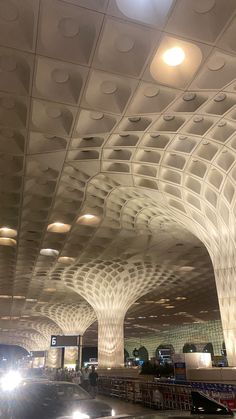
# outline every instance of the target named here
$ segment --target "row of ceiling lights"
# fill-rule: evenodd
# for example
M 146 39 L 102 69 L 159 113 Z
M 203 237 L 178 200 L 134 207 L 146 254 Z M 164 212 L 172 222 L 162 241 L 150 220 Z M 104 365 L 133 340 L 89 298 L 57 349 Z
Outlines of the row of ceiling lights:
M 15 238 L 17 235 L 17 230 L 6 227 L 2 227 L 0 230 L 0 245 L 9 246 L 16 246 L 17 242 Z M 47 230 L 49 232 L 63 234 L 67 233 L 71 230 L 71 225 L 59 222 L 55 222 L 48 225 Z M 98 225 L 101 219 L 97 216 L 92 214 L 82 214 L 78 219 L 76 223 L 86 225 Z M 58 257 L 59 251 L 55 249 L 46 248 L 39 251 L 42 256 L 49 256 Z M 72 263 L 75 259 L 67 256 L 63 256 L 58 258 L 58 262 L 63 263 Z

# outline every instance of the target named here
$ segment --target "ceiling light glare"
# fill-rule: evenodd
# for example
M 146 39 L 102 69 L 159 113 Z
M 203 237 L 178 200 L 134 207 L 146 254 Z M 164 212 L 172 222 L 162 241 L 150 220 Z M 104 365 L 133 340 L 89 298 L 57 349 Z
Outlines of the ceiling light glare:
M 46 288 L 42 291 L 51 293 L 53 292 L 56 292 L 56 288 Z
M 40 255 L 45 256 L 53 257 L 57 257 L 59 253 L 59 251 L 54 249 L 46 248 L 40 250 Z
M 3 237 L 12 238 L 17 236 L 17 231 L 13 229 L 6 227 L 1 227 L 0 230 L 0 236 Z
M 83 214 L 85 215 L 81 215 L 77 220 L 77 223 L 88 225 L 95 225 L 99 223 L 100 222 L 100 218 L 98 216 L 91 214 Z
M 12 247 L 16 246 L 16 240 L 11 238 L 4 237 L 0 237 L 0 245 L 6 246 L 10 246 Z
M 64 264 L 70 264 L 74 262 L 76 260 L 74 259 L 76 258 L 63 256 L 58 258 L 58 262 Z
M 69 224 L 65 224 L 60 222 L 55 222 L 53 223 L 48 225 L 47 230 L 48 232 L 57 233 L 66 233 L 70 231 L 71 227 Z
M 183 49 L 179 47 L 175 47 L 171 48 L 166 51 L 165 52 L 162 57 L 164 62 L 169 66 L 174 67 L 179 65 L 182 64 L 185 59 L 185 54 Z

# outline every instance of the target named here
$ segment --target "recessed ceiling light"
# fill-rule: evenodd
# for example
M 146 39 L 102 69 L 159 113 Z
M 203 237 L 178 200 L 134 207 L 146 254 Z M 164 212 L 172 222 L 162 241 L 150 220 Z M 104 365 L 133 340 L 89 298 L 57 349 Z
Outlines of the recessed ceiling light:
M 156 300 L 156 304 L 165 304 L 165 303 L 170 301 L 171 300 L 167 298 L 165 299 L 163 298 L 161 299 L 157 301 Z
M 59 253 L 59 251 L 54 249 L 46 248 L 40 250 L 40 255 L 44 256 L 57 257 Z
M 42 290 L 45 292 L 56 292 L 56 288 L 46 288 Z
M 186 300 L 188 298 L 184 297 L 176 297 L 176 300 Z
M 59 233 L 66 233 L 70 231 L 71 227 L 69 224 L 65 224 L 60 222 L 55 222 L 53 223 L 48 225 L 47 230 L 48 232 Z
M 27 297 L 26 302 L 37 302 L 37 299 L 29 298 L 28 299 Z
M 192 266 L 183 266 L 179 268 L 180 271 L 185 272 L 189 272 L 194 270 L 195 268 Z
M 0 295 L 0 298 L 3 299 L 12 299 L 12 296 L 8 295 Z
M 95 225 L 99 223 L 100 222 L 100 218 L 98 216 L 91 214 L 83 214 L 77 219 L 77 223 L 88 225 Z
M 171 305 L 166 305 L 165 308 L 168 309 L 172 309 L 176 307 L 172 305 Z
M 6 227 L 2 227 L 1 229 L 0 227 L 0 236 L 10 238 L 16 237 L 17 235 L 17 230 Z
M 61 256 L 63 257 L 59 257 L 58 260 L 59 263 L 68 264 L 73 263 L 75 260 L 75 258 L 71 257 Z
M 16 246 L 16 242 L 17 243 L 15 239 L 4 237 L 0 237 L 0 245 L 6 246 L 10 246 L 12 247 Z
M 22 300 L 26 298 L 25 296 L 17 295 L 12 297 L 14 298 L 12 299 L 21 300 Z
M 164 62 L 169 66 L 174 67 L 179 65 L 183 62 L 185 58 L 185 54 L 183 49 L 179 47 L 174 47 L 165 51 L 165 52 L 162 57 Z

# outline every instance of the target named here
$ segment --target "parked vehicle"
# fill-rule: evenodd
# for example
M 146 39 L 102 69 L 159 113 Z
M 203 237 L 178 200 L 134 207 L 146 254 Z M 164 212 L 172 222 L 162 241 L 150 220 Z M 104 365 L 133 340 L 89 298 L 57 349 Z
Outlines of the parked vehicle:
M 100 417 L 112 416 L 113 412 L 111 407 L 106 403 L 92 399 L 88 393 L 78 385 L 66 382 L 38 381 L 23 381 L 12 391 L 2 391 L 0 395 L 0 419 L 54 419 L 65 416 L 70 416 L 81 419 L 92 419 Z

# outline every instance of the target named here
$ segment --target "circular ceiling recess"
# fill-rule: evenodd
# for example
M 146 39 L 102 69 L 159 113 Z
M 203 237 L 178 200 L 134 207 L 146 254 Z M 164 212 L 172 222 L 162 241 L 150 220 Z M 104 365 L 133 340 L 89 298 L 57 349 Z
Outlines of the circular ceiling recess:
M 54 69 L 52 72 L 52 79 L 57 83 L 66 83 L 69 79 L 69 74 L 66 70 L 62 69 Z
M 94 120 L 99 120 L 103 119 L 104 115 L 103 113 L 99 112 L 91 112 L 90 115 L 91 119 Z
M 194 11 L 198 13 L 203 14 L 210 12 L 215 6 L 216 1 L 214 0 L 193 0 L 192 2 Z
M 203 116 L 199 115 L 195 115 L 197 116 L 194 116 L 193 121 L 196 123 L 202 122 L 204 120 Z
M 12 98 L 8 97 L 4 97 L 3 99 L 2 97 L 1 103 L 2 107 L 9 110 L 14 109 L 15 105 L 15 100 Z
M 110 81 L 103 81 L 101 85 L 101 89 L 102 93 L 107 94 L 111 94 L 115 93 L 117 89 L 117 85 L 114 82 Z
M 223 57 L 217 56 L 213 56 L 215 57 L 210 58 L 209 62 L 207 64 L 209 70 L 213 71 L 217 71 L 223 68 L 225 64 L 225 61 Z
M 14 136 L 14 132 L 13 130 L 9 128 L 4 128 L 6 129 L 1 129 L 1 135 L 7 138 L 13 138 Z
M 2 0 L 0 3 L 0 19 L 4 20 L 8 22 L 12 22 L 17 20 L 19 16 L 19 12 L 17 7 L 9 0 Z
M 60 109 L 55 107 L 47 107 L 46 110 L 47 116 L 52 119 L 56 119 L 60 117 L 62 113 Z
M 14 57 L 9 55 L 4 55 L 0 57 L 0 66 L 1 70 L 7 72 L 11 72 L 15 71 L 17 67 L 17 63 Z
M 183 96 L 183 100 L 186 101 L 191 101 L 195 99 L 196 98 L 196 94 L 191 92 L 186 92 Z
M 79 34 L 79 27 L 78 23 L 75 19 L 68 17 L 60 20 L 58 27 L 59 27 L 59 32 L 65 37 L 72 38 Z
M 164 115 L 163 118 L 165 121 L 171 121 L 175 119 L 175 116 L 173 115 Z
M 226 94 L 222 92 L 222 93 L 217 94 L 214 99 L 215 102 L 220 102 L 225 100 L 227 96 L 226 95 Z
M 159 87 L 155 86 L 150 86 L 146 87 L 146 88 L 144 92 L 144 96 L 148 97 L 149 98 L 155 97 L 159 94 L 160 90 Z
M 132 50 L 134 46 L 135 42 L 133 39 L 125 35 L 120 35 L 116 40 L 116 47 L 119 52 L 126 53 Z

